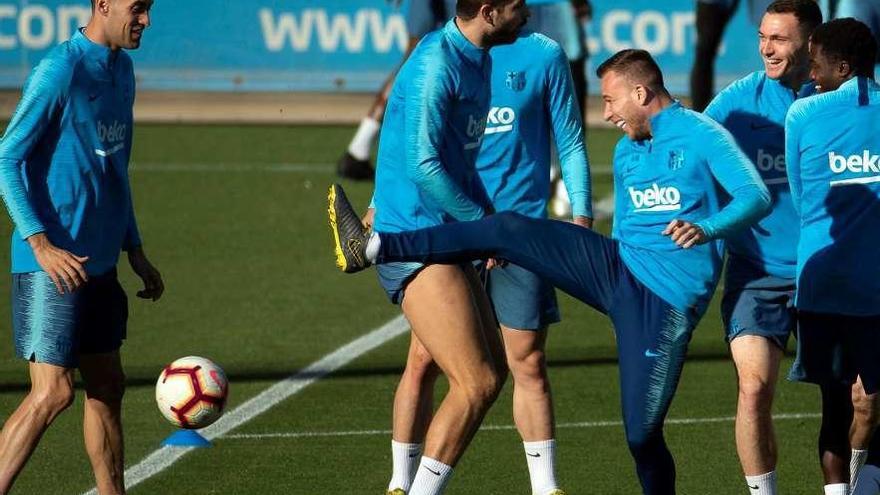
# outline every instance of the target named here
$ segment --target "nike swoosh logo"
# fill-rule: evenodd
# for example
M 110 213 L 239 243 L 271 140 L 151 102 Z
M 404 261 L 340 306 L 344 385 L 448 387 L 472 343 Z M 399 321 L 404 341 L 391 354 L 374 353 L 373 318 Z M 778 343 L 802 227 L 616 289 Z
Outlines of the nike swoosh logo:
M 531 457 L 532 457 L 536 458 L 541 457 L 540 453 L 529 453 L 527 452 L 526 454 Z
M 91 102 L 97 99 L 100 95 L 98 94 L 90 94 L 88 97 L 88 101 Z
M 439 471 L 435 471 L 432 469 L 428 467 L 425 467 L 428 471 L 437 476 L 440 476 L 441 474 Z
M 645 357 L 650 358 L 655 358 L 660 357 L 663 355 L 662 354 L 655 352 L 650 349 L 646 349 L 644 353 Z
M 776 127 L 776 124 L 771 123 L 769 124 L 759 124 L 752 122 L 749 127 L 753 130 L 758 130 Z
M 421 454 L 418 452 L 413 453 L 409 454 L 409 458 L 413 458 L 418 456 Z
M 746 485 L 751 489 L 754 490 L 758 490 L 759 488 L 760 487 L 756 485 L 754 486 L 750 485 Z

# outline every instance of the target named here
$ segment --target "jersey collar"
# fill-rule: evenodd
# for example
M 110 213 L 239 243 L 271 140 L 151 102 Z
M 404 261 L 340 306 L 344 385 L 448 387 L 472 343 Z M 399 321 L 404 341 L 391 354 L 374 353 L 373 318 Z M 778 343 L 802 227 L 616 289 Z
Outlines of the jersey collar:
M 477 65 L 482 65 L 487 55 L 488 51 L 480 48 L 474 45 L 463 35 L 455 22 L 455 16 L 446 24 L 444 29 L 451 44 L 465 59 Z
M 671 104 L 654 115 L 650 117 L 649 121 L 651 126 L 652 137 L 656 138 L 659 131 L 665 124 L 669 120 L 683 108 L 681 102 L 678 100 L 673 100 Z

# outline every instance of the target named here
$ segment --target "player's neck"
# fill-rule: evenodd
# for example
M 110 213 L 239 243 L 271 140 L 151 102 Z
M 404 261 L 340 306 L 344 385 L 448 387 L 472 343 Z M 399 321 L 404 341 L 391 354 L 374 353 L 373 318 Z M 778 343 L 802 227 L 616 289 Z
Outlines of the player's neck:
M 810 80 L 808 67 L 806 69 L 797 71 L 785 77 L 780 78 L 779 82 L 785 87 L 792 90 L 795 94 L 799 93 L 804 84 L 807 84 Z
M 456 16 L 454 20 L 455 23 L 461 33 L 470 43 L 479 48 L 483 49 L 487 49 L 491 47 L 490 38 L 476 19 L 468 21 Z
M 121 47 L 115 46 L 110 42 L 105 34 L 96 23 L 90 21 L 83 30 L 83 35 L 95 44 L 104 46 L 114 51 L 118 51 Z

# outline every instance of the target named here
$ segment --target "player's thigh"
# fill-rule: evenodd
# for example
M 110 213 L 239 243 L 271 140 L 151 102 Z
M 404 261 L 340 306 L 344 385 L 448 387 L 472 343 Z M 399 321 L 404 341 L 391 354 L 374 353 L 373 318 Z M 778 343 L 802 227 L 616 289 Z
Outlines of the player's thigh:
M 72 394 L 74 381 L 74 369 L 72 368 L 41 362 L 29 362 L 29 373 L 31 381 L 32 391 L 38 394 L 43 393 Z
M 554 287 L 533 273 L 515 264 L 509 264 L 501 268 L 485 271 L 486 291 L 490 299 L 495 316 L 500 326 L 519 330 L 536 330 L 561 321 Z
M 493 370 L 492 357 L 487 347 L 481 325 L 481 317 L 474 302 L 469 282 L 460 265 L 430 265 L 423 268 L 406 286 L 402 308 L 415 334 L 450 380 L 476 379 L 475 374 Z
M 80 319 L 78 323 L 80 339 L 79 351 L 81 361 L 83 357 L 95 354 L 111 354 L 119 350 L 127 334 L 128 306 L 128 299 L 118 280 L 116 270 L 114 269 L 104 274 L 91 277 L 88 283 L 83 288 L 82 309 Z
M 462 269 L 467 279 L 476 310 L 479 316 L 483 339 L 487 349 L 492 357 L 492 361 L 498 371 L 503 371 L 506 362 L 504 347 L 496 317 L 489 297 L 485 289 L 484 280 L 475 264 L 463 264 Z
M 120 400 L 124 389 L 125 377 L 121 361 L 120 352 L 117 350 L 104 353 L 84 354 L 80 356 L 79 370 L 85 385 L 86 392 L 88 397 L 107 397 Z
M 765 386 L 773 389 L 777 378 L 781 360 L 783 356 L 783 350 L 774 342 L 766 337 L 755 335 L 742 335 L 731 341 L 730 346 L 732 357 L 737 370 L 740 386 L 749 385 L 756 385 Z

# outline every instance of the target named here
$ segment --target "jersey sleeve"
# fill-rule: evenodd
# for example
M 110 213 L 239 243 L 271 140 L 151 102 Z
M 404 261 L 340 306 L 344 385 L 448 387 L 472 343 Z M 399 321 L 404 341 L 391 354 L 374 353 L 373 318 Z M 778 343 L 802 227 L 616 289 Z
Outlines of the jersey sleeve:
M 583 122 L 578 103 L 575 96 L 574 85 L 568 61 L 563 51 L 555 46 L 553 57 L 547 76 L 546 106 L 552 126 L 563 178 L 571 203 L 573 216 L 592 217 L 591 185 L 588 158 L 584 138 Z
M 22 175 L 21 166 L 43 136 L 49 124 L 61 114 L 67 96 L 70 79 L 70 71 L 67 65 L 57 60 L 44 59 L 34 70 L 23 87 L 22 96 L 3 137 L 0 141 L 0 192 L 9 214 L 23 239 L 46 230 L 30 202 Z
M 786 168 L 790 189 L 792 201 L 796 211 L 800 214 L 803 189 L 801 181 L 800 165 L 801 117 L 803 113 L 802 106 L 796 102 L 790 109 L 786 117 L 785 128 L 785 156 Z
M 405 113 L 406 171 L 409 179 L 419 188 L 420 192 L 458 221 L 478 220 L 484 216 L 484 210 L 467 196 L 447 172 L 441 160 L 440 151 L 444 137 L 448 133 L 447 111 L 455 101 L 455 81 L 443 62 L 431 57 L 424 57 L 423 61 L 426 65 L 419 70 L 414 71 L 417 75 L 411 80 Z
M 720 126 L 716 125 L 697 135 L 700 142 L 698 148 L 707 150 L 704 157 L 714 178 L 731 197 L 731 201 L 718 212 L 696 223 L 710 240 L 727 237 L 732 233 L 753 224 L 769 212 L 770 206 L 770 194 L 754 166 L 736 144 L 732 136 Z
M 732 86 L 728 86 L 714 97 L 705 109 L 703 113 L 710 118 L 719 124 L 724 125 L 731 112 L 731 103 L 733 90 Z
M 618 164 L 625 161 L 619 158 L 622 149 L 625 145 L 625 138 L 621 138 L 616 145 L 612 162 L 614 210 L 612 217 L 612 238 L 616 239 L 620 239 L 619 230 L 619 226 L 622 222 L 622 218 L 626 213 L 626 199 L 622 184 L 623 182 L 620 173 Z

